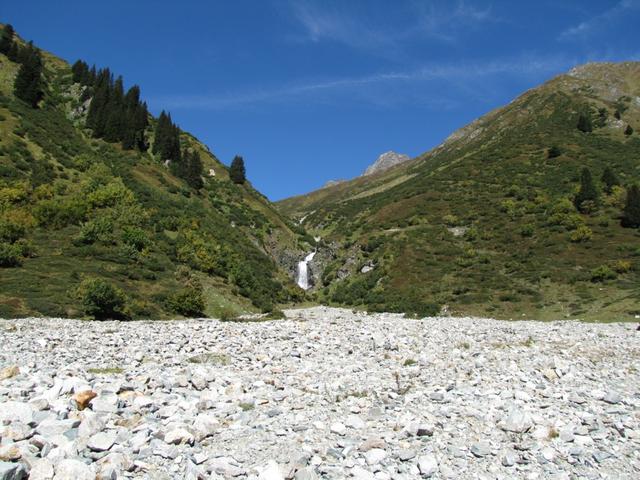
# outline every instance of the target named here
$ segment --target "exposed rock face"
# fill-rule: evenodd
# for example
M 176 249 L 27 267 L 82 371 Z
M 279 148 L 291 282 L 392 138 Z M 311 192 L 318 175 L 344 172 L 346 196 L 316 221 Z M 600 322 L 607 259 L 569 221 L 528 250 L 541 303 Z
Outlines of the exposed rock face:
M 394 166 L 407 161 L 410 160 L 410 156 L 403 154 L 399 154 L 393 151 L 389 151 L 379 156 L 377 160 L 372 165 L 367 168 L 363 174 L 363 176 L 371 175 L 388 169 Z
M 347 180 L 342 179 L 339 179 L 335 180 L 330 180 L 326 182 L 322 188 L 326 188 L 341 184 L 342 183 L 343 183 Z
M 311 480 L 315 479 L 518 478 L 637 478 L 640 470 L 640 373 L 637 368 L 638 338 L 635 324 L 600 324 L 569 322 L 505 322 L 476 318 L 405 319 L 399 314 L 369 314 L 349 310 L 318 307 L 286 311 L 287 321 L 239 323 L 210 320 L 162 322 L 85 322 L 55 319 L 0 320 L 3 337 L 0 365 L 17 365 L 20 372 L 0 383 L 0 479 L 191 479 Z M 98 395 L 80 412 L 73 395 L 89 390 Z M 118 373 L 92 374 L 89 369 L 118 366 Z M 5 330 L 7 324 L 18 324 L 18 330 Z

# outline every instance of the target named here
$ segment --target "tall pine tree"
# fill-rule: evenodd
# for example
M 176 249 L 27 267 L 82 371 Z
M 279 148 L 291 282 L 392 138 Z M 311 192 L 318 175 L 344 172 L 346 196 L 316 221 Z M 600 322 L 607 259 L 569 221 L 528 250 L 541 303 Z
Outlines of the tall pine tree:
M 584 212 L 588 211 L 587 202 L 597 205 L 598 199 L 598 193 L 594 184 L 590 170 L 588 168 L 584 167 L 581 172 L 580 182 L 581 182 L 580 188 L 574 199 L 575 206 L 579 211 Z
M 121 141 L 124 136 L 124 131 L 126 127 L 125 123 L 124 98 L 124 90 L 122 77 L 119 75 L 110 91 L 108 102 L 106 106 L 106 120 L 104 134 L 104 139 L 109 142 L 116 142 Z
M 14 87 L 14 92 L 16 96 L 34 108 L 36 108 L 43 97 L 43 86 L 42 75 L 43 67 L 41 55 L 38 49 L 29 43 L 20 56 L 22 63 L 15 80 Z
M 582 113 L 584 114 L 580 114 L 578 120 L 577 124 L 577 128 L 581 131 L 585 133 L 591 133 L 593 128 L 592 125 L 591 117 L 587 114 Z
M 246 171 L 243 158 L 237 154 L 232 161 L 231 166 L 230 164 L 229 174 L 232 181 L 237 184 L 243 184 L 246 180 Z
M 626 228 L 640 228 L 640 188 L 636 185 L 632 185 L 627 192 L 627 196 L 621 220 L 621 225 Z
M 154 142 L 152 152 L 159 157 L 162 161 L 169 160 L 173 163 L 175 163 L 174 168 L 182 168 L 179 166 L 181 157 L 180 140 L 179 141 L 180 132 L 179 128 L 173 124 L 170 115 L 162 111 L 158 119 L 155 131 Z
M 604 190 L 606 194 L 610 195 L 612 192 L 614 186 L 621 185 L 617 177 L 611 168 L 608 165 L 604 170 L 601 179 L 604 185 Z
M 0 53 L 8 56 L 11 51 L 14 44 L 14 30 L 11 24 L 7 24 L 4 28 L 2 34 L 0 38 Z
M 184 178 L 191 187 L 197 190 L 203 187 L 202 173 L 203 167 L 202 161 L 199 152 L 194 150 L 191 153 L 187 152 L 183 156 L 183 161 L 185 164 L 185 176 Z

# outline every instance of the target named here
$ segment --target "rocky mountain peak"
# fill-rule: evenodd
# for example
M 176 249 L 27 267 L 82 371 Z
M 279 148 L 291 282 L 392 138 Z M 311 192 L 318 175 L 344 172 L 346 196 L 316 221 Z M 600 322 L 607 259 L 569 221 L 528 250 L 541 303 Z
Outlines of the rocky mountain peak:
M 388 169 L 394 166 L 407 161 L 411 159 L 409 156 L 404 154 L 400 154 L 392 151 L 388 151 L 380 155 L 374 163 L 367 168 L 363 174 L 363 176 L 371 175 Z

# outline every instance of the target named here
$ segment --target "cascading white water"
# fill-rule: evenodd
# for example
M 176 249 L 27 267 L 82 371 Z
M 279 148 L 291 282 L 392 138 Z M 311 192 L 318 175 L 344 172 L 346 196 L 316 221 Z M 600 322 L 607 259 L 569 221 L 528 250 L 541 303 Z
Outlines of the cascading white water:
M 314 251 L 307 255 L 304 260 L 298 263 L 297 272 L 297 283 L 302 289 L 307 290 L 310 288 L 308 274 L 308 264 L 314 257 L 317 251 Z

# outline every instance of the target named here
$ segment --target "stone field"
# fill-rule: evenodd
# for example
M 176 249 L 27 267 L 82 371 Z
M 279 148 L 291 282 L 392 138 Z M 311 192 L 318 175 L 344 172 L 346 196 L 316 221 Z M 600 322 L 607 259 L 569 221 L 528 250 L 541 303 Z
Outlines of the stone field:
M 57 319 L 0 320 L 0 479 L 258 479 L 265 480 L 450 478 L 455 479 L 640 479 L 640 334 L 633 323 L 598 324 L 574 322 L 510 322 L 473 318 L 405 319 L 396 314 L 369 314 L 343 309 L 317 307 L 286 312 L 287 320 L 260 322 L 222 322 L 215 320 L 123 322 L 91 322 Z

